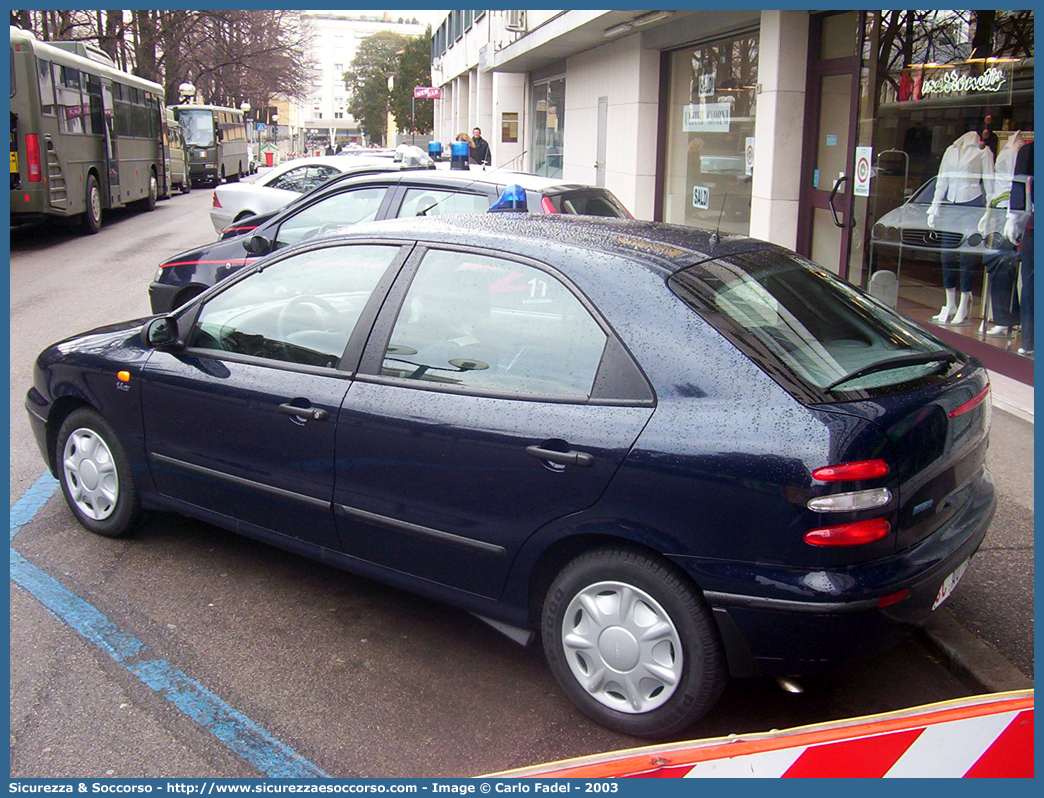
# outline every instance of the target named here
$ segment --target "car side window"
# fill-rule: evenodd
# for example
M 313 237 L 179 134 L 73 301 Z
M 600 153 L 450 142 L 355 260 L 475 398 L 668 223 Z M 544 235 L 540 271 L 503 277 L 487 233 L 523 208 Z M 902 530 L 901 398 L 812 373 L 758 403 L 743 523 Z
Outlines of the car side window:
M 387 191 L 387 187 L 369 187 L 330 195 L 310 205 L 286 220 L 281 224 L 275 238 L 276 247 L 285 246 L 338 227 L 374 220 Z
M 322 165 L 308 165 L 289 170 L 267 184 L 267 187 L 303 193 L 325 182 L 331 177 L 340 173 L 336 168 Z
M 190 338 L 190 347 L 229 352 L 304 365 L 334 368 L 339 363 L 352 332 L 374 288 L 399 251 L 399 246 L 343 245 L 302 252 L 275 263 L 236 282 L 203 305 Z
M 462 213 L 486 213 L 490 206 L 490 199 L 487 195 L 414 187 L 406 190 L 397 216 L 401 218 L 425 215 L 429 216 Z
M 388 377 L 491 391 L 559 397 L 589 397 L 608 337 L 577 297 L 558 278 L 537 268 L 507 260 L 461 252 L 431 250 L 425 256 L 409 288 L 392 333 L 381 374 Z

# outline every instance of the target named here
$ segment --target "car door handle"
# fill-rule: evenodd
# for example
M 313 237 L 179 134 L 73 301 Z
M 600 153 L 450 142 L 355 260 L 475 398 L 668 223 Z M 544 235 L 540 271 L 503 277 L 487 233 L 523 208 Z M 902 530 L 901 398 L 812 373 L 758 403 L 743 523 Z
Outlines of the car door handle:
M 290 403 L 285 403 L 278 406 L 277 411 L 303 419 L 309 419 L 317 421 L 324 421 L 328 419 L 329 415 L 328 411 L 318 408 L 297 406 Z
M 580 467 L 591 467 L 594 463 L 594 457 L 587 453 L 574 451 L 562 452 L 548 449 L 535 445 L 526 447 L 526 453 L 538 459 L 562 465 L 572 465 Z

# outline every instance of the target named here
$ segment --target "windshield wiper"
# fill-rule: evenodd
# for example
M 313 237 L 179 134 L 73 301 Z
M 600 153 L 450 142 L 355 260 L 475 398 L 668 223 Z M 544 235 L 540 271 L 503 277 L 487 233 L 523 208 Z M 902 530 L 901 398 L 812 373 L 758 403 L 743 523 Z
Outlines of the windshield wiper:
M 957 361 L 957 356 L 953 352 L 938 351 L 934 352 L 912 353 L 888 358 L 859 368 L 825 386 L 824 390 L 831 391 L 838 386 L 859 377 L 874 373 L 911 366 L 935 363 L 951 363 Z

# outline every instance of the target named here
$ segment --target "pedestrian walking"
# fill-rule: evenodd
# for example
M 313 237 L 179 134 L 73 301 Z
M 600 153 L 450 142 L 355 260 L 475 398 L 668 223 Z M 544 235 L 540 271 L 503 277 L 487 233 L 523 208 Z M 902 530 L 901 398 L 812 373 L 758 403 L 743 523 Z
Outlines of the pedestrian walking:
M 472 134 L 471 158 L 474 163 L 485 165 L 490 165 L 491 161 L 490 148 L 488 142 L 482 138 L 480 127 L 475 127 Z

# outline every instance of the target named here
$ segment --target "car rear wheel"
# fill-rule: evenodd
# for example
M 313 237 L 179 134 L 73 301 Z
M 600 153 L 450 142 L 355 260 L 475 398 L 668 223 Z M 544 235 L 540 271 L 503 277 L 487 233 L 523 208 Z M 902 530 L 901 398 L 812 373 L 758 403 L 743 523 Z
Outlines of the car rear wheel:
M 121 537 L 133 531 L 144 518 L 139 495 L 131 475 L 130 465 L 120 441 L 111 427 L 100 414 L 90 408 L 81 408 L 70 414 L 61 425 L 56 444 L 56 458 L 59 481 L 68 505 L 82 525 L 92 532 L 108 537 Z
M 187 176 L 183 181 L 180 188 L 182 194 L 186 194 L 190 192 L 192 187 L 192 182 Z
M 582 712 L 599 723 L 618 732 L 651 739 L 665 738 L 687 729 L 716 703 L 726 683 L 724 652 L 713 621 L 696 588 L 667 563 L 646 554 L 620 549 L 604 549 L 583 554 L 564 568 L 551 585 L 543 607 L 542 632 L 545 655 L 558 682 Z

